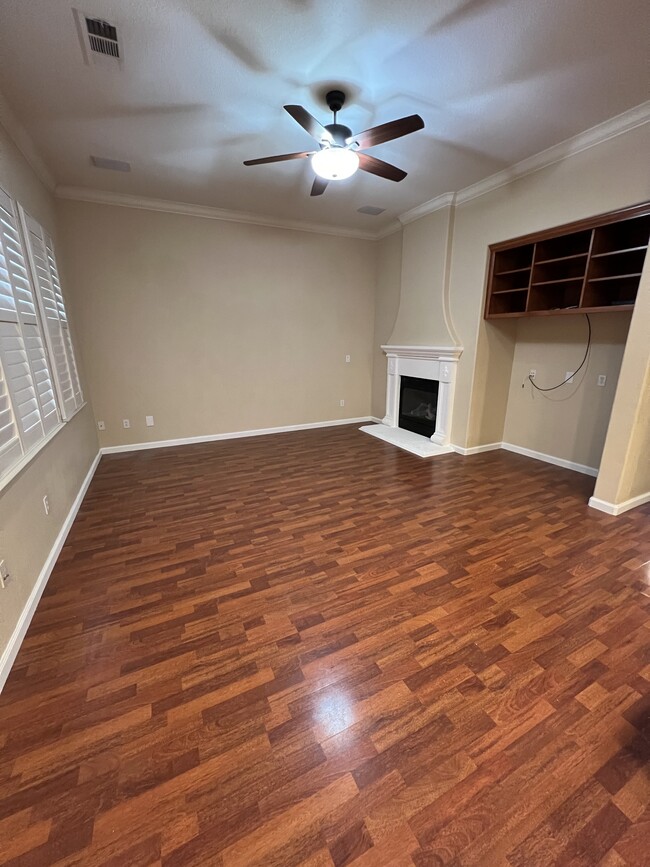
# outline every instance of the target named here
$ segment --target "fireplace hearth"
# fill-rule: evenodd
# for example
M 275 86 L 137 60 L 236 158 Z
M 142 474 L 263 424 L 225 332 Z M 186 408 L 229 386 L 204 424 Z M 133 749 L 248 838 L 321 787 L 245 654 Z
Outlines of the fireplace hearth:
M 400 380 L 400 388 L 398 426 L 402 428 L 430 438 L 436 430 L 436 425 L 439 385 L 439 381 L 401 375 Z

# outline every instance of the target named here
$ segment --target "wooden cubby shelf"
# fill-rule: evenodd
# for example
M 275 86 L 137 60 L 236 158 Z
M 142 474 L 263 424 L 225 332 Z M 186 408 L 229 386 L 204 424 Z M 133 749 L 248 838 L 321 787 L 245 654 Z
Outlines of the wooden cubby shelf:
M 621 311 L 633 309 L 650 237 L 650 201 L 638 205 L 497 244 L 491 245 L 485 318 L 495 318 Z

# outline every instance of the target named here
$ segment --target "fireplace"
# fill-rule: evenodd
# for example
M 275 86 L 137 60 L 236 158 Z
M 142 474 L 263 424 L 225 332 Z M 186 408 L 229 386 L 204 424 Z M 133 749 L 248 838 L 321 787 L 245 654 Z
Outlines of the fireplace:
M 435 433 L 436 425 L 439 385 L 439 381 L 401 375 L 400 380 L 398 427 L 402 428 L 430 438 Z
M 422 457 L 427 457 L 450 453 L 454 450 L 450 443 L 450 436 L 456 368 L 462 351 L 461 347 L 383 345 L 383 349 L 387 356 L 386 413 L 381 423 L 364 426 L 363 431 Z

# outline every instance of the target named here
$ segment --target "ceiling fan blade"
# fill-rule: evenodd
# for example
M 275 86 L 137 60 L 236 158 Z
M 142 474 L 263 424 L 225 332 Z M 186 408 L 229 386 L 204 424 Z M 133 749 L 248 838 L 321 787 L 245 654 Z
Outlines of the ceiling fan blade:
M 282 161 L 304 158 L 311 156 L 316 152 L 301 152 L 284 154 L 257 159 L 244 161 L 243 164 L 247 166 L 264 164 Z
M 403 180 L 408 175 L 404 171 L 386 162 L 364 153 L 358 153 L 359 161 L 359 168 L 362 170 L 396 182 Z
M 374 127 L 352 136 L 346 139 L 347 144 L 357 143 L 360 149 L 368 148 L 403 136 L 424 128 L 424 121 L 419 115 L 414 114 Z
M 329 182 L 326 180 L 317 176 L 314 180 L 310 194 L 310 196 L 321 196 L 327 187 Z
M 332 142 L 332 137 L 328 130 L 305 109 L 299 105 L 285 105 L 284 108 L 298 124 L 302 126 L 315 140 L 319 142 L 323 141 Z

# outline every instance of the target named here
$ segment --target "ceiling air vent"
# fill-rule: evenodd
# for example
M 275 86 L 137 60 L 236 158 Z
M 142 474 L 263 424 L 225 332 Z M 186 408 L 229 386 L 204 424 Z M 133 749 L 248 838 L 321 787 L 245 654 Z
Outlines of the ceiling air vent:
M 100 168 L 114 171 L 127 172 L 131 172 L 131 166 L 128 162 L 105 157 L 91 155 L 90 159 L 93 166 Z
M 384 212 L 387 209 L 373 206 L 363 206 L 358 209 L 359 213 L 373 216 L 377 216 Z
M 114 26 L 104 21 L 97 19 L 93 19 L 86 17 L 85 20 L 88 36 L 89 44 L 92 51 L 102 54 L 117 58 L 120 57 L 119 47 L 117 39 L 117 32 Z
M 85 64 L 99 66 L 109 69 L 121 68 L 123 61 L 123 51 L 118 39 L 116 26 L 102 19 L 88 15 L 77 9 L 73 9 L 73 14 Z

